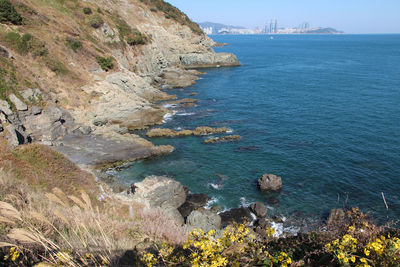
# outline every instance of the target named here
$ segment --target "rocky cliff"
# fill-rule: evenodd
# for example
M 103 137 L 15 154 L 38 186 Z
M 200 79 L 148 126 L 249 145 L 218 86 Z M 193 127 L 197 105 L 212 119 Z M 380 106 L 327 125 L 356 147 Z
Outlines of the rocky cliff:
M 85 159 L 87 165 L 134 159 L 171 151 L 172 147 L 157 147 L 135 135 L 129 134 L 129 130 L 140 129 L 161 123 L 168 110 L 156 104 L 156 101 L 175 98 L 162 90 L 166 88 L 183 87 L 193 84 L 200 73 L 191 68 L 226 66 L 234 66 L 239 64 L 235 56 L 231 54 L 216 54 L 212 48 L 215 43 L 199 30 L 198 26 L 189 20 L 187 16 L 167 3 L 157 0 L 133 0 L 101 1 L 57 0 L 53 1 L 31 0 L 12 0 L 0 21 L 0 100 L 0 133 L 13 146 L 29 142 L 39 142 L 56 147 L 78 163 Z

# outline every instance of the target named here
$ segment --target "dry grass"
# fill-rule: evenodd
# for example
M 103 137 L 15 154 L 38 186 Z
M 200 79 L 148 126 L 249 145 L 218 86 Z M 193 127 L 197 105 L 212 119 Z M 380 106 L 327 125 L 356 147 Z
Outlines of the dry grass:
M 115 263 L 127 251 L 147 248 L 155 243 L 166 241 L 173 244 L 182 244 L 186 239 L 186 233 L 183 228 L 178 227 L 159 210 L 151 211 L 145 211 L 142 206 L 127 202 L 123 202 L 110 197 L 102 201 L 96 200 L 99 193 L 94 177 L 80 170 L 66 159 L 45 147 L 37 146 L 26 146 L 10 152 L 5 146 L 0 146 L 3 157 L 0 160 L 0 243 L 0 247 L 4 247 L 2 253 L 7 253 L 11 245 L 18 247 L 23 252 L 17 263 L 21 266 L 26 265 L 27 261 L 44 261 L 54 264 L 63 264 L 69 266 L 85 266 L 89 264 L 98 266 L 104 263 Z M 68 165 L 71 181 L 67 181 L 68 176 L 59 176 L 61 170 Z M 49 168 L 47 164 L 51 165 L 52 170 L 44 171 Z M 39 163 L 47 161 L 43 166 Z

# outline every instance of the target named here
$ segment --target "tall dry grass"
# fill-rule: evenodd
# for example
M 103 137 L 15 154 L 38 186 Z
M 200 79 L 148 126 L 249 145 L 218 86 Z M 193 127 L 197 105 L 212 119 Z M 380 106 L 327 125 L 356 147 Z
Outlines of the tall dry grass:
M 16 247 L 24 254 L 30 254 L 30 258 L 56 265 L 75 266 L 98 266 L 106 264 L 113 266 L 117 266 L 118 259 L 127 251 L 147 248 L 151 244 L 164 241 L 176 244 L 182 244 L 186 239 L 186 233 L 184 229 L 177 226 L 160 211 L 145 211 L 141 206 L 132 204 L 130 206 L 111 198 L 107 199 L 101 207 L 94 204 L 89 196 L 85 191 L 81 191 L 76 195 L 66 195 L 61 188 L 54 188 L 49 192 L 38 192 L 31 189 L 28 185 L 14 179 L 10 173 L 0 169 L 0 226 L 4 234 L 0 236 L 0 248 Z M 129 210 L 133 216 L 129 216 Z

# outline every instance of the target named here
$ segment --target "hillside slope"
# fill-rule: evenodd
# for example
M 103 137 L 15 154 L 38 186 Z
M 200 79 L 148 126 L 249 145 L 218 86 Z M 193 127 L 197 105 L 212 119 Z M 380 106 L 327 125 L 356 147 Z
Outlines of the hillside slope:
M 33 141 L 55 146 L 69 143 L 60 141 L 71 134 L 100 135 L 111 141 L 122 140 L 153 149 L 153 145 L 133 135 L 127 135 L 128 130 L 140 129 L 156 124 L 160 124 L 168 110 L 155 104 L 159 100 L 174 98 L 159 89 L 164 88 L 183 87 L 194 83 L 199 72 L 190 69 L 196 67 L 229 66 L 238 65 L 236 57 L 230 54 L 216 54 L 212 49 L 214 42 L 202 33 L 199 27 L 177 9 L 162 1 L 150 0 L 89 1 L 69 0 L 12 0 L 13 11 L 9 6 L 5 9 L 10 18 L 4 17 L 0 26 L 0 41 L 2 53 L 0 58 L 1 76 L 0 92 L 1 128 L 12 146 Z M 128 155 L 127 160 L 159 153 L 151 151 L 138 156 Z M 171 148 L 162 148 L 160 153 L 164 153 Z M 115 159 L 106 159 L 107 163 Z

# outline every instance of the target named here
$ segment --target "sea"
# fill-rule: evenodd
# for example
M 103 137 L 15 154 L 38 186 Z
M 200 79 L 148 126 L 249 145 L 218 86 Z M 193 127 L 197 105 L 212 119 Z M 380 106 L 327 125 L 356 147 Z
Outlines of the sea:
M 170 155 L 132 163 L 116 174 L 126 184 L 140 181 L 149 175 L 166 175 L 189 187 L 191 193 L 205 193 L 212 198 L 208 206 L 218 205 L 225 209 L 239 207 L 257 201 L 265 202 L 271 215 L 322 220 L 334 208 L 344 208 L 358 207 L 381 222 L 400 219 L 400 35 L 275 35 L 273 39 L 266 35 L 239 35 L 211 36 L 214 40 L 229 45 L 215 48 L 215 52 L 230 52 L 236 54 L 242 67 L 203 69 L 204 73 L 195 85 L 182 89 L 167 90 L 181 98 L 195 98 L 199 100 L 195 107 L 172 107 L 170 115 L 162 127 L 174 129 L 192 129 L 198 126 L 229 127 L 231 133 L 242 137 L 241 141 L 212 144 L 203 144 L 204 140 L 212 136 L 148 139 L 158 145 L 171 144 L 176 150 Z M 283 180 L 283 189 L 279 192 L 263 193 L 258 190 L 256 180 L 266 173 L 281 176 Z

